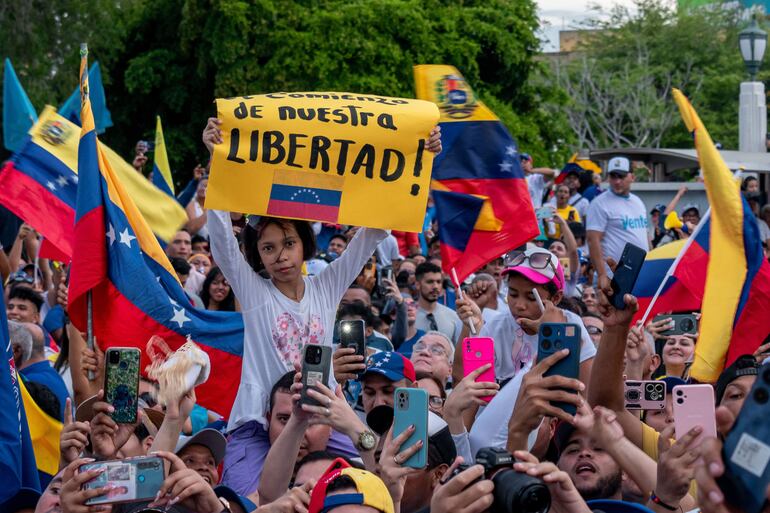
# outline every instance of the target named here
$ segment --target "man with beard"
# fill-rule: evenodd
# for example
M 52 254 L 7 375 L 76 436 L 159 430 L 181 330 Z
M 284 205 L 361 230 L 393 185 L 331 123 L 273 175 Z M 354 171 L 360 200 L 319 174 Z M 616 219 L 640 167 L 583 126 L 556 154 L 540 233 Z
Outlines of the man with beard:
M 611 456 L 603 450 L 601 442 L 592 438 L 591 433 L 586 433 L 576 429 L 569 424 L 563 422 L 558 425 L 554 440 L 559 451 L 557 466 L 568 474 L 583 499 L 587 501 L 597 499 L 622 500 L 622 472 L 619 466 Z
M 461 321 L 454 310 L 438 303 L 438 299 L 442 295 L 443 283 L 441 268 L 431 263 L 423 263 L 418 266 L 415 273 L 418 296 L 418 308 L 415 326 L 419 329 L 425 331 L 439 331 L 448 337 L 453 343 L 457 342 L 462 328 Z

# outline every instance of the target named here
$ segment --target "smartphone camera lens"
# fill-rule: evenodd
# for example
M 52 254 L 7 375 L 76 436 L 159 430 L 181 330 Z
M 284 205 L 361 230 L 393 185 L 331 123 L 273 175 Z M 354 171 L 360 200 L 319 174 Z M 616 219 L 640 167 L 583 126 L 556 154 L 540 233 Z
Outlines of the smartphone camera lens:
M 307 347 L 306 356 L 306 362 L 312 364 L 319 364 L 321 360 L 321 349 L 318 347 L 312 345 Z
M 547 351 L 551 349 L 551 341 L 547 339 L 544 339 L 541 344 L 543 349 Z
M 754 398 L 756 402 L 760 404 L 764 404 L 767 403 L 769 396 L 767 390 L 763 388 L 758 388 L 754 393 Z
M 554 345 L 555 349 L 560 350 L 562 347 L 562 341 L 559 339 L 557 339 L 554 343 Z
M 552 328 L 549 326 L 544 326 L 542 329 L 542 334 L 547 337 L 551 336 L 552 334 Z
M 684 394 L 684 393 L 681 389 L 677 389 L 679 390 L 676 390 L 676 394 L 678 397 L 682 397 Z
M 684 399 L 680 397 L 681 398 L 677 398 L 677 404 L 681 404 L 680 405 L 684 403 Z
M 120 353 L 117 351 L 110 351 L 109 358 L 109 363 L 112 365 L 119 363 L 120 359 Z
M 640 396 L 639 391 L 635 389 L 630 390 L 626 391 L 626 400 L 629 402 L 636 402 L 639 400 Z

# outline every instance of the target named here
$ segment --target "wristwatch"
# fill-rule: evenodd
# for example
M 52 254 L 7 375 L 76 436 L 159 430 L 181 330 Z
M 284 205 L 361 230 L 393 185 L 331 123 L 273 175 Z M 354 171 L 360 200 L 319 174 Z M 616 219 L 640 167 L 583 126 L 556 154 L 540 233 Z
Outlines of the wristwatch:
M 372 431 L 368 430 L 363 430 L 359 435 L 356 447 L 359 451 L 369 451 L 374 449 L 377 443 L 377 439 L 375 435 Z
M 221 513 L 232 513 L 232 511 L 230 507 L 230 503 L 223 497 L 218 497 L 219 502 L 222 504 L 223 508 L 220 512 Z

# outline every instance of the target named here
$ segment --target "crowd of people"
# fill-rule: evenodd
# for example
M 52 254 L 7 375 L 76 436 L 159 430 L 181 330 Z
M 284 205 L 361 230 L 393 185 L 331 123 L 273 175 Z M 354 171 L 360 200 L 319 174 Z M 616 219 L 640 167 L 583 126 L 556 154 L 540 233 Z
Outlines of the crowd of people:
M 59 470 L 54 477 L 41 475 L 43 494 L 20 498 L 10 511 L 81 513 L 157 511 L 213 513 L 228 512 L 450 512 L 515 511 L 585 513 L 591 510 L 681 512 L 699 509 L 707 513 L 734 511 L 716 481 L 724 471 L 720 441 L 730 430 L 770 348 L 769 342 L 725 368 L 714 386 L 718 437 L 702 439 L 700 426 L 675 438 L 672 387 L 687 383 L 698 332 L 668 335 L 669 316 L 635 324 L 636 298 L 628 293 L 623 310 L 612 305 L 612 271 L 627 242 L 646 250 L 692 235 L 702 214 L 693 203 L 675 210 L 688 191 L 682 188 L 669 204 L 648 209 L 633 192 L 635 163 L 623 156 L 610 159 L 604 176 L 575 162 L 559 170 L 535 166 L 529 154 L 519 155 L 541 232 L 534 240 L 491 261 L 457 285 L 443 269 L 436 211 L 429 199 L 423 233 L 407 233 L 206 210 L 207 170 L 199 166 L 182 195 L 190 221 L 166 244 L 166 254 L 192 304 L 202 309 L 241 312 L 245 329 L 242 374 L 235 402 L 227 418 L 196 403 L 194 388 L 168 404 L 158 402 L 158 382 L 141 378 L 136 423 L 117 423 L 103 389 L 106 356 L 98 345 L 90 350 L 83 334 L 68 321 L 67 266 L 37 258 L 40 241 L 32 227 L 22 224 L 11 247 L 0 254 L 14 364 L 38 408 L 62 423 Z M 150 455 L 161 457 L 167 470 L 156 497 L 139 503 L 93 504 L 92 499 L 126 492 L 111 485 L 89 486 L 102 471 L 79 469 L 83 464 Z M 394 391 L 398 388 L 422 388 L 429 396 L 427 463 L 419 469 L 405 464 L 423 445 L 406 443 L 416 426 L 393 436 Z M 573 378 L 548 372 L 569 354 L 565 349 L 538 361 L 538 330 L 542 323 L 570 323 L 579 327 L 579 374 Z M 334 347 L 330 380 L 303 391 L 300 363 L 304 348 L 311 343 Z M 626 410 L 624 380 L 658 380 L 669 391 L 663 409 Z M 463 340 L 474 335 L 494 340 L 494 361 L 470 372 L 463 368 Z M 765 205 L 756 178 L 748 177 L 741 187 L 758 220 L 766 249 L 770 241 L 770 205 Z M 367 356 L 340 345 L 339 321 L 364 321 Z M 516 475 L 535 477 L 550 498 L 525 497 Z M 222 140 L 219 120 L 210 118 L 202 136 L 210 153 Z M 434 129 L 425 148 L 441 152 L 440 132 Z M 146 148 L 138 146 L 134 166 L 143 172 Z M 682 223 L 665 223 L 675 211 Z M 495 381 L 478 380 L 492 369 Z

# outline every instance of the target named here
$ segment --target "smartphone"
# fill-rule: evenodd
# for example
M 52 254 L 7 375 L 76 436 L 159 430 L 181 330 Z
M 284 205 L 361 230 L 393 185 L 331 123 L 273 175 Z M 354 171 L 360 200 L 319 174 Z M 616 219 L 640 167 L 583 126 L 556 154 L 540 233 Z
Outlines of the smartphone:
M 321 403 L 307 395 L 308 389 L 320 382 L 328 387 L 331 368 L 331 347 L 317 344 L 307 344 L 303 351 L 301 378 L 302 387 L 300 403 L 320 407 Z
M 569 280 L 571 276 L 570 259 L 569 257 L 560 257 L 559 260 L 562 266 L 564 274 L 565 280 Z
M 666 337 L 671 335 L 696 334 L 698 331 L 698 321 L 694 314 L 670 314 L 669 315 L 661 314 L 654 317 L 653 322 L 656 322 L 667 318 L 671 318 L 673 323 L 673 328 L 659 332 L 660 336 Z
M 352 347 L 356 350 L 355 354 L 364 357 L 365 362 L 367 356 L 366 349 L 365 324 L 363 320 L 343 320 L 339 322 L 339 329 L 340 347 L 348 348 Z M 361 374 L 365 371 L 362 371 L 358 374 Z
M 100 468 L 106 468 L 106 470 L 90 481 L 83 485 L 84 490 L 100 488 L 108 485 L 113 488 L 104 495 L 94 497 L 85 501 L 85 505 L 110 504 L 153 500 L 160 489 L 165 478 L 163 458 L 155 456 L 144 456 L 130 459 L 95 462 L 79 466 L 79 472 Z
M 496 382 L 494 364 L 495 360 L 494 341 L 492 338 L 484 337 L 468 337 L 463 340 L 462 349 L 462 356 L 464 376 L 467 376 L 480 367 L 486 364 L 491 364 L 490 368 L 482 373 L 475 381 L 478 382 Z M 480 398 L 488 403 L 494 396 L 487 396 Z
M 423 444 L 419 451 L 403 462 L 401 466 L 419 469 L 424 468 L 427 464 L 428 436 L 428 391 L 421 389 L 400 387 L 395 390 L 393 432 L 393 439 L 401 434 L 411 425 L 415 425 L 415 431 L 401 446 L 402 451 L 421 440 Z
M 543 376 L 559 375 L 574 379 L 579 379 L 580 352 L 581 342 L 580 336 L 581 332 L 580 328 L 577 324 L 557 323 L 542 323 L 538 335 L 538 349 L 537 362 L 541 361 L 554 353 L 564 349 L 569 349 L 569 354 L 546 371 Z M 576 405 L 560 402 L 553 402 L 552 405 L 561 409 L 571 415 L 576 415 Z M 565 390 L 573 392 L 575 390 Z
M 666 403 L 666 390 L 665 383 L 658 380 L 636 381 L 629 380 L 624 382 L 624 389 L 625 409 L 632 410 L 661 410 L 665 409 Z
M 610 298 L 610 301 L 616 309 L 625 309 L 624 294 L 631 294 L 646 256 L 646 251 L 632 244 L 627 243 L 624 248 L 620 259 L 615 270 L 611 283 L 613 294 Z
M 760 513 L 767 504 L 765 492 L 770 479 L 770 425 L 767 421 L 768 401 L 770 397 L 770 366 L 766 365 L 761 368 L 750 392 L 746 398 L 732 429 L 725 438 L 723 449 L 724 474 L 716 480 L 725 496 L 727 502 L 746 513 Z
M 705 437 L 717 437 L 715 413 L 715 400 L 713 386 L 708 384 L 695 384 L 691 385 L 678 385 L 673 388 L 673 407 L 675 427 L 675 438 L 679 439 L 695 426 L 700 426 L 702 430 L 701 434 L 696 438 L 695 445 L 699 446 Z
M 555 207 L 550 205 L 546 205 L 541 207 L 536 210 L 536 217 L 537 221 L 550 219 L 555 215 Z
M 105 362 L 104 400 L 115 408 L 110 417 L 117 423 L 132 424 L 137 421 L 139 376 L 141 352 L 138 348 L 114 347 L 107 350 Z

